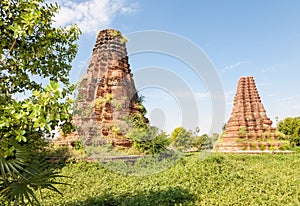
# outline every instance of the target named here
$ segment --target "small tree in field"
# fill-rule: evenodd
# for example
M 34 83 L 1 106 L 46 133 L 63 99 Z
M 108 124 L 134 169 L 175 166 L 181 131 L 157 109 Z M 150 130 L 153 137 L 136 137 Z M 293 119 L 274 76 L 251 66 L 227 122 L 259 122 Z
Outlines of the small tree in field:
M 48 168 L 46 162 L 38 156 L 43 144 L 43 137 L 53 135 L 52 131 L 59 125 L 65 133 L 72 128 L 71 123 L 70 107 L 72 102 L 68 97 L 74 88 L 69 84 L 68 75 L 71 68 L 71 62 L 77 53 L 77 45 L 73 43 L 78 39 L 80 32 L 76 25 L 69 28 L 53 28 L 52 23 L 52 18 L 59 8 L 57 4 L 53 5 L 44 3 L 43 0 L 0 0 L 0 36 L 1 40 L 0 47 L 0 175 L 0 202 L 6 205 L 23 205 L 39 203 L 34 191 L 43 188 L 57 191 L 53 185 L 58 183 L 53 180 L 58 174 Z M 47 87 L 33 80 L 39 77 L 51 81 Z M 18 101 L 14 96 L 25 92 L 29 93 L 25 99 Z M 65 86 L 63 90 L 58 89 L 60 84 Z
M 156 127 L 150 127 L 152 126 L 145 128 L 134 128 L 125 136 L 129 139 L 133 141 L 133 147 L 140 151 L 141 152 L 143 152 L 147 154 L 156 154 L 161 152 L 164 151 L 169 144 L 169 140 L 168 137 L 165 132 L 164 132 L 160 130 Z
M 285 138 L 289 140 L 292 146 L 300 146 L 300 117 L 294 117 L 296 118 L 288 117 L 278 123 L 277 127 L 277 131 L 278 131 L 286 137 L 282 137 L 280 138 Z
M 171 134 L 171 144 L 177 148 L 181 150 L 190 149 L 193 145 L 194 139 L 193 132 L 191 131 L 186 130 L 184 127 L 176 127 Z
M 188 151 L 193 148 L 193 151 L 205 150 L 212 149 L 213 147 L 214 142 L 217 140 L 215 136 L 217 134 L 215 134 L 211 137 L 210 138 L 207 134 L 199 135 L 200 131 L 200 130 L 197 126 L 194 132 L 190 130 L 187 130 L 183 127 L 176 127 L 171 134 L 171 139 L 170 137 L 171 145 L 174 147 L 182 151 Z

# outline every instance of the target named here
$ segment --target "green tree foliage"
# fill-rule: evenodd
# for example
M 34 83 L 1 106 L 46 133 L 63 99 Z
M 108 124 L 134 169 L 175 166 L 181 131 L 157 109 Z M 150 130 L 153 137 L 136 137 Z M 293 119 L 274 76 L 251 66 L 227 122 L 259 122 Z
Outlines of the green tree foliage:
M 171 143 L 172 145 L 180 150 L 184 150 L 189 149 L 193 146 L 194 140 L 194 136 L 192 131 L 188 130 L 187 130 L 183 127 L 176 127 L 171 134 Z
M 170 143 L 171 141 L 172 146 L 180 150 L 187 150 L 191 149 L 204 150 L 212 149 L 213 147 L 214 142 L 218 139 L 219 134 L 213 134 L 210 138 L 207 134 L 199 135 L 200 129 L 197 127 L 194 132 L 190 130 L 187 130 L 183 127 L 176 127 L 171 134 Z
M 1 37 L 0 52 L 1 58 L 0 63 L 1 67 L 0 86 L 0 94 L 9 96 L 18 92 L 22 92 L 28 90 L 42 89 L 42 86 L 30 78 L 31 75 L 37 75 L 43 78 L 49 78 L 54 81 L 68 84 L 68 74 L 71 68 L 71 62 L 75 56 L 77 51 L 77 45 L 72 43 L 78 39 L 79 30 L 74 25 L 70 29 L 62 28 L 54 28 L 52 25 L 52 18 L 58 10 L 58 5 L 48 4 L 43 3 L 43 0 L 30 0 L 26 1 L 20 0 L 1 0 L 0 5 L 0 13 L 1 17 L 0 26 L 0 39 Z
M 290 142 L 292 146 L 300 146 L 300 117 L 294 117 L 296 118 L 288 117 L 278 123 L 277 127 L 277 131 L 285 135 L 285 138 L 289 139 Z
M 209 141 L 209 136 L 207 134 L 203 134 L 205 135 L 197 136 L 194 138 L 192 146 L 200 150 L 201 149 L 202 149 L 204 145 L 209 144 L 208 139 Z
M 154 127 L 149 127 L 145 128 L 134 128 L 125 136 L 129 139 L 133 141 L 133 146 L 141 152 L 145 152 L 147 154 L 153 154 L 158 153 L 166 149 L 166 148 L 169 144 L 169 140 L 168 137 L 165 132 L 160 131 L 158 128 Z
M 129 115 L 129 121 L 133 126 L 135 128 L 143 128 L 145 129 L 149 127 L 149 121 L 146 117 L 145 119 L 145 113 L 146 115 L 147 111 L 143 104 L 144 98 L 143 94 L 142 96 L 141 94 L 139 97 L 138 95 L 138 100 L 137 105 L 138 113 L 133 113 Z
M 16 205 L 38 204 L 34 191 L 42 188 L 46 188 L 57 191 L 53 185 L 57 183 L 52 180 L 58 175 L 45 164 L 45 160 L 39 155 L 43 145 L 43 137 L 51 137 L 55 128 L 59 125 L 65 133 L 72 129 L 70 107 L 72 102 L 68 97 L 75 87 L 69 84 L 68 75 L 71 68 L 71 62 L 77 53 L 77 45 L 73 43 L 78 39 L 80 32 L 76 25 L 69 28 L 53 28 L 52 19 L 59 8 L 57 4 L 47 4 L 40 0 L 0 0 L 0 36 L 1 40 L 0 47 L 0 173 L 0 194 L 7 202 L 6 206 L 12 203 Z M 24 100 L 18 101 L 13 97 L 24 92 L 30 93 Z M 46 87 L 34 80 L 39 79 L 50 80 L 50 84 Z M 59 84 L 64 85 L 64 90 L 59 90 Z

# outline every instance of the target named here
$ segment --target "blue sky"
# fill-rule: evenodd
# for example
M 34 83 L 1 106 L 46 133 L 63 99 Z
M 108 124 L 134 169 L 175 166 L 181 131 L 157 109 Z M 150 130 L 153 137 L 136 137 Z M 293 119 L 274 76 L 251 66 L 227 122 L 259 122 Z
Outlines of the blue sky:
M 288 116 L 299 116 L 300 100 L 298 81 L 300 74 L 300 1 L 294 0 L 281 1 L 277 0 L 193 0 L 181 1 L 177 0 L 151 1 L 142 0 L 138 1 L 130 0 L 85 0 L 79 1 L 60 0 L 56 1 L 63 7 L 60 13 L 55 19 L 57 26 L 65 26 L 76 22 L 84 32 L 79 41 L 79 52 L 74 62 L 70 78 L 72 82 L 78 81 L 88 63 L 95 41 L 96 36 L 99 30 L 110 28 L 118 29 L 125 35 L 138 31 L 149 30 L 154 30 L 170 32 L 187 39 L 197 45 L 208 57 L 214 65 L 224 90 L 225 100 L 225 111 L 224 115 L 226 122 L 230 115 L 234 96 L 238 81 L 241 76 L 254 76 L 259 93 L 268 115 L 276 125 L 275 116 L 280 120 Z M 177 59 L 163 54 L 155 53 L 144 53 L 136 55 L 130 55 L 131 68 L 134 74 L 142 68 L 149 67 L 163 68 L 168 71 L 176 73 L 193 93 L 197 104 L 196 112 L 199 118 L 196 123 L 203 133 L 216 132 L 210 130 L 213 116 L 211 95 L 208 90 L 204 80 L 195 76 L 188 67 Z M 145 104 L 148 111 L 148 116 L 154 125 L 169 131 L 182 124 L 191 130 L 196 125 L 182 122 L 182 109 L 175 96 L 160 88 L 151 87 L 140 90 L 146 100 Z

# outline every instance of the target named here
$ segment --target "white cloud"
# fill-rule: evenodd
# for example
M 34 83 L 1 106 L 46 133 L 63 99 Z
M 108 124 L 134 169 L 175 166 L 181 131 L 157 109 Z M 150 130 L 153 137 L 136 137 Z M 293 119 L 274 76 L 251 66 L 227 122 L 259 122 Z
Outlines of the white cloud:
M 211 96 L 209 92 L 196 92 L 195 94 L 194 92 L 195 97 L 200 98 L 210 98 Z
M 205 92 L 195 92 L 187 90 L 186 91 L 182 90 L 177 90 L 179 91 L 176 91 L 172 94 L 177 98 L 187 98 L 185 99 L 191 98 L 195 98 L 196 100 L 196 101 L 200 99 L 203 100 L 208 100 L 214 98 L 225 98 L 225 94 L 223 95 L 211 93 L 209 91 Z
M 292 106 L 293 109 L 298 110 L 300 109 L 300 104 L 296 104 Z M 298 115 L 298 114 L 297 113 L 297 115 Z
M 278 99 L 278 101 L 284 102 L 288 103 L 286 102 L 290 102 L 294 100 L 300 96 L 297 94 L 295 95 L 289 96 L 282 98 Z
M 273 71 L 277 69 L 281 69 L 280 68 L 282 69 L 287 67 L 287 64 L 277 64 L 275 65 L 274 65 L 261 69 L 261 72 L 264 73 L 271 71 Z
M 228 70 L 236 69 L 238 67 L 243 64 L 249 63 L 247 62 L 249 61 L 240 61 L 238 62 L 237 62 L 233 64 L 226 66 L 225 67 L 225 71 Z
M 278 95 L 276 94 L 272 93 L 270 94 L 266 95 L 269 97 L 276 97 Z
M 129 3 L 125 0 L 87 0 L 79 2 L 68 0 L 49 0 L 46 2 L 57 2 L 61 7 L 60 11 L 54 18 L 55 23 L 53 24 L 56 26 L 69 26 L 75 23 L 79 26 L 83 33 L 93 33 L 98 31 L 104 28 L 109 26 L 117 14 L 123 15 L 135 12 L 137 7 L 137 3 Z
M 178 90 L 173 93 L 173 95 L 177 98 L 210 98 L 210 93 L 208 92 L 193 92 L 189 90 Z

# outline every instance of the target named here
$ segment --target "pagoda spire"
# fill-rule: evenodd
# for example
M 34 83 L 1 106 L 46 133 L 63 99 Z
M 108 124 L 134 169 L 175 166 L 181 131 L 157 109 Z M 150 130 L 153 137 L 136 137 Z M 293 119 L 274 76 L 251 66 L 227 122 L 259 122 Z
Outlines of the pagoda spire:
M 278 146 L 275 140 L 274 129 L 272 126 L 272 121 L 267 116 L 266 111 L 262 103 L 257 89 L 255 83 L 254 78 L 250 76 L 251 77 L 241 77 L 239 81 L 238 80 L 238 85 L 230 118 L 226 125 L 225 131 L 221 138 L 221 142 L 217 145 L 217 149 L 222 150 L 265 150 L 271 147 L 271 146 L 278 147 Z M 269 144 L 272 141 L 274 145 Z

